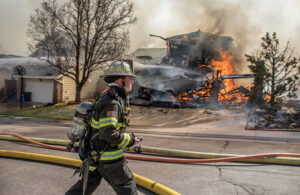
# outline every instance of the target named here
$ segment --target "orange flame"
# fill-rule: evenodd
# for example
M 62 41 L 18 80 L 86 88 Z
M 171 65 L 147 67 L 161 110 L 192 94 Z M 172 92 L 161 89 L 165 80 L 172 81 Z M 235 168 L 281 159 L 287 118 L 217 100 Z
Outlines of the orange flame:
M 271 95 L 270 94 L 266 94 L 268 95 L 265 97 L 266 102 L 269 103 L 270 103 L 271 99 Z M 274 98 L 274 102 L 277 102 L 276 98 Z
M 224 89 L 220 89 L 219 93 L 218 102 L 229 102 L 233 104 L 248 101 L 249 98 L 243 95 L 242 93 L 233 91 L 236 89 L 235 83 L 234 85 L 233 79 L 224 79 L 222 84 L 226 85 Z M 180 102 L 186 103 L 188 102 L 192 102 L 196 100 L 201 100 L 208 101 L 211 95 L 211 91 L 213 84 L 213 78 L 210 78 L 210 80 L 205 89 L 197 91 L 192 91 L 192 93 L 187 93 L 185 92 L 180 94 L 175 98 Z M 229 51 L 223 51 L 219 50 L 219 52 L 222 58 L 222 61 L 218 61 L 214 60 L 211 61 L 212 66 L 214 67 L 215 73 L 217 73 L 217 71 L 221 71 L 221 75 L 218 76 L 226 75 L 232 75 L 234 74 L 234 70 L 232 66 L 231 61 L 234 57 L 230 55 Z M 202 67 L 206 67 L 208 65 L 199 65 L 198 68 L 201 69 Z M 246 88 L 250 89 L 251 86 L 247 86 Z M 214 75 L 216 79 L 217 76 L 218 75 Z M 233 92 L 229 94 L 228 93 L 228 92 Z
M 233 59 L 233 56 L 230 55 L 228 51 L 224 51 L 224 52 L 220 50 L 219 52 L 222 57 L 222 61 L 217 61 L 213 60 L 211 61 L 212 65 L 213 66 L 214 66 L 216 71 L 219 70 L 221 70 L 221 76 L 224 75 L 230 75 L 234 74 L 234 72 L 233 68 L 231 64 L 231 60 Z M 226 86 L 225 91 L 230 91 L 236 88 L 235 87 L 235 86 L 232 79 L 227 79 L 223 82 L 225 86 Z

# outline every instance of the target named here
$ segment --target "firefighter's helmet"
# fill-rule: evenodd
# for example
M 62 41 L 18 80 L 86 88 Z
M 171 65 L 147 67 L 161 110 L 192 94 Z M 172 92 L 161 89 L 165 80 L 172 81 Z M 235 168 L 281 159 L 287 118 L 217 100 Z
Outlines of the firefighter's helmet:
M 108 68 L 107 73 L 103 76 L 107 77 L 124 76 L 128 76 L 133 77 L 135 76 L 132 69 L 129 64 L 123 61 L 114 61 Z

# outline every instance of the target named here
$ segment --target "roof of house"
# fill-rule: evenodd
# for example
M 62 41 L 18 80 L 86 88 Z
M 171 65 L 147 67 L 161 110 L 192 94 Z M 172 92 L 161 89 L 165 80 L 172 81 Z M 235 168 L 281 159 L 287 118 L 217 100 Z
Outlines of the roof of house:
M 13 72 L 13 71 L 16 66 L 21 66 L 25 68 L 25 74 L 22 76 L 26 77 L 30 78 L 30 77 L 34 78 L 38 78 L 40 77 L 45 78 L 49 77 L 50 78 L 56 78 L 59 74 L 56 68 L 52 66 L 45 60 L 29 57 L 23 57 L 19 58 L 12 58 L 0 59 L 0 67 L 6 67 L 10 68 L 12 72 L 10 72 L 16 76 L 18 76 L 17 74 Z
M 180 40 L 197 39 L 219 39 L 228 41 L 232 41 L 233 39 L 229 36 L 224 36 L 216 35 L 211 33 L 200 31 L 202 30 L 197 30 L 197 31 L 189 33 L 178 35 L 172 36 L 164 39 L 172 41 Z
M 42 40 L 38 42 L 35 46 L 36 50 L 29 56 L 32 57 L 44 57 L 49 55 L 47 54 L 53 55 L 57 53 L 57 52 L 63 55 L 64 55 L 67 51 L 69 56 L 72 56 L 73 54 L 74 45 L 73 41 L 69 38 L 67 34 L 60 30 L 56 30 L 52 35 L 46 37 Z M 59 48 L 59 49 L 53 46 L 54 42 L 55 42 L 56 47 L 58 44 Z M 50 50 L 49 48 L 50 46 Z
M 139 63 L 144 63 L 159 64 L 161 60 L 165 55 L 166 57 L 167 48 L 139 48 L 129 55 L 129 56 L 136 61 L 141 62 Z
M 167 48 L 139 48 L 134 51 L 134 52 L 130 54 L 132 57 L 145 56 L 158 57 L 162 57 L 166 55 Z
M 5 54 L 0 54 L 0 59 L 3 58 L 17 58 L 22 56 L 12 55 L 7 54 L 9 55 Z

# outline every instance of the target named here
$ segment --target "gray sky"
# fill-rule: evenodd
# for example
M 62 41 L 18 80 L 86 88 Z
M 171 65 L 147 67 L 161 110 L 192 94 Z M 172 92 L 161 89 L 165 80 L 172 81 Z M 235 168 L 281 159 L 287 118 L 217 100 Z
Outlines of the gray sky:
M 29 41 L 26 34 L 29 18 L 31 13 L 33 13 L 34 9 L 40 6 L 40 0 L 0 0 L 0 43 L 1 47 L 0 49 L 0 53 L 20 55 L 23 56 L 27 56 L 27 43 L 25 43 Z
M 138 23 L 130 28 L 131 46 L 130 51 L 134 51 L 137 47 L 164 47 L 165 43 L 160 39 L 149 37 L 149 34 L 156 34 L 166 37 L 174 35 L 196 31 L 197 29 L 222 35 L 227 35 L 232 36 L 236 44 L 240 47 L 242 52 L 251 52 L 259 47 L 260 39 L 267 31 L 271 32 L 276 31 L 282 43 L 290 39 L 293 46 L 297 46 L 297 54 L 299 54 L 300 36 L 300 2 L 296 0 L 209 0 L 134 0 L 135 6 L 135 13 L 138 18 Z M 0 0 L 0 53 L 28 56 L 26 42 L 31 41 L 27 38 L 26 34 L 29 17 L 35 8 L 39 7 L 42 0 Z

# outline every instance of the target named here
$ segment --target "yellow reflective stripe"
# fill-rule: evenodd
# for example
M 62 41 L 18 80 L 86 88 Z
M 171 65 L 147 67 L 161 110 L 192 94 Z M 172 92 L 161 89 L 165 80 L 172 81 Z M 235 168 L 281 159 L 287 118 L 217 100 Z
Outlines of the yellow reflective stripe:
M 99 129 L 100 128 L 99 123 L 98 121 L 94 120 L 94 118 L 92 118 L 91 125 L 93 128 Z
M 100 119 L 100 124 L 99 122 L 100 127 L 99 125 L 100 128 L 103 127 L 111 125 L 115 127 L 116 127 L 118 120 L 114 117 L 107 117 L 109 118 L 104 118 Z
M 98 160 L 98 153 L 95 151 L 91 151 L 91 155 L 93 160 L 95 161 Z
M 121 149 L 119 149 L 119 150 L 107 152 L 105 152 L 101 155 L 100 160 L 104 160 L 102 161 L 109 160 L 115 160 L 119 158 L 124 156 L 123 150 Z
M 94 171 L 96 168 L 97 167 L 89 166 L 89 171 Z
M 130 69 L 128 65 L 125 65 L 125 71 L 129 71 L 130 73 Z
M 131 139 L 130 135 L 126 133 L 124 133 L 123 139 L 122 142 L 118 145 L 121 147 L 126 147 L 129 143 Z
M 126 126 L 125 123 L 117 123 L 116 129 L 118 130 L 122 127 L 125 127 Z
M 100 123 L 103 122 L 112 120 L 116 122 L 117 123 L 118 122 L 117 118 L 113 117 L 108 117 L 106 118 L 102 118 L 100 119 Z
M 117 71 L 123 71 L 123 68 L 120 64 L 117 68 Z
M 93 124 L 91 124 L 92 127 L 96 129 L 99 129 L 100 127 Z
M 95 123 L 93 124 L 98 125 L 99 123 L 99 121 L 96 121 L 93 117 L 92 119 L 92 123 Z

